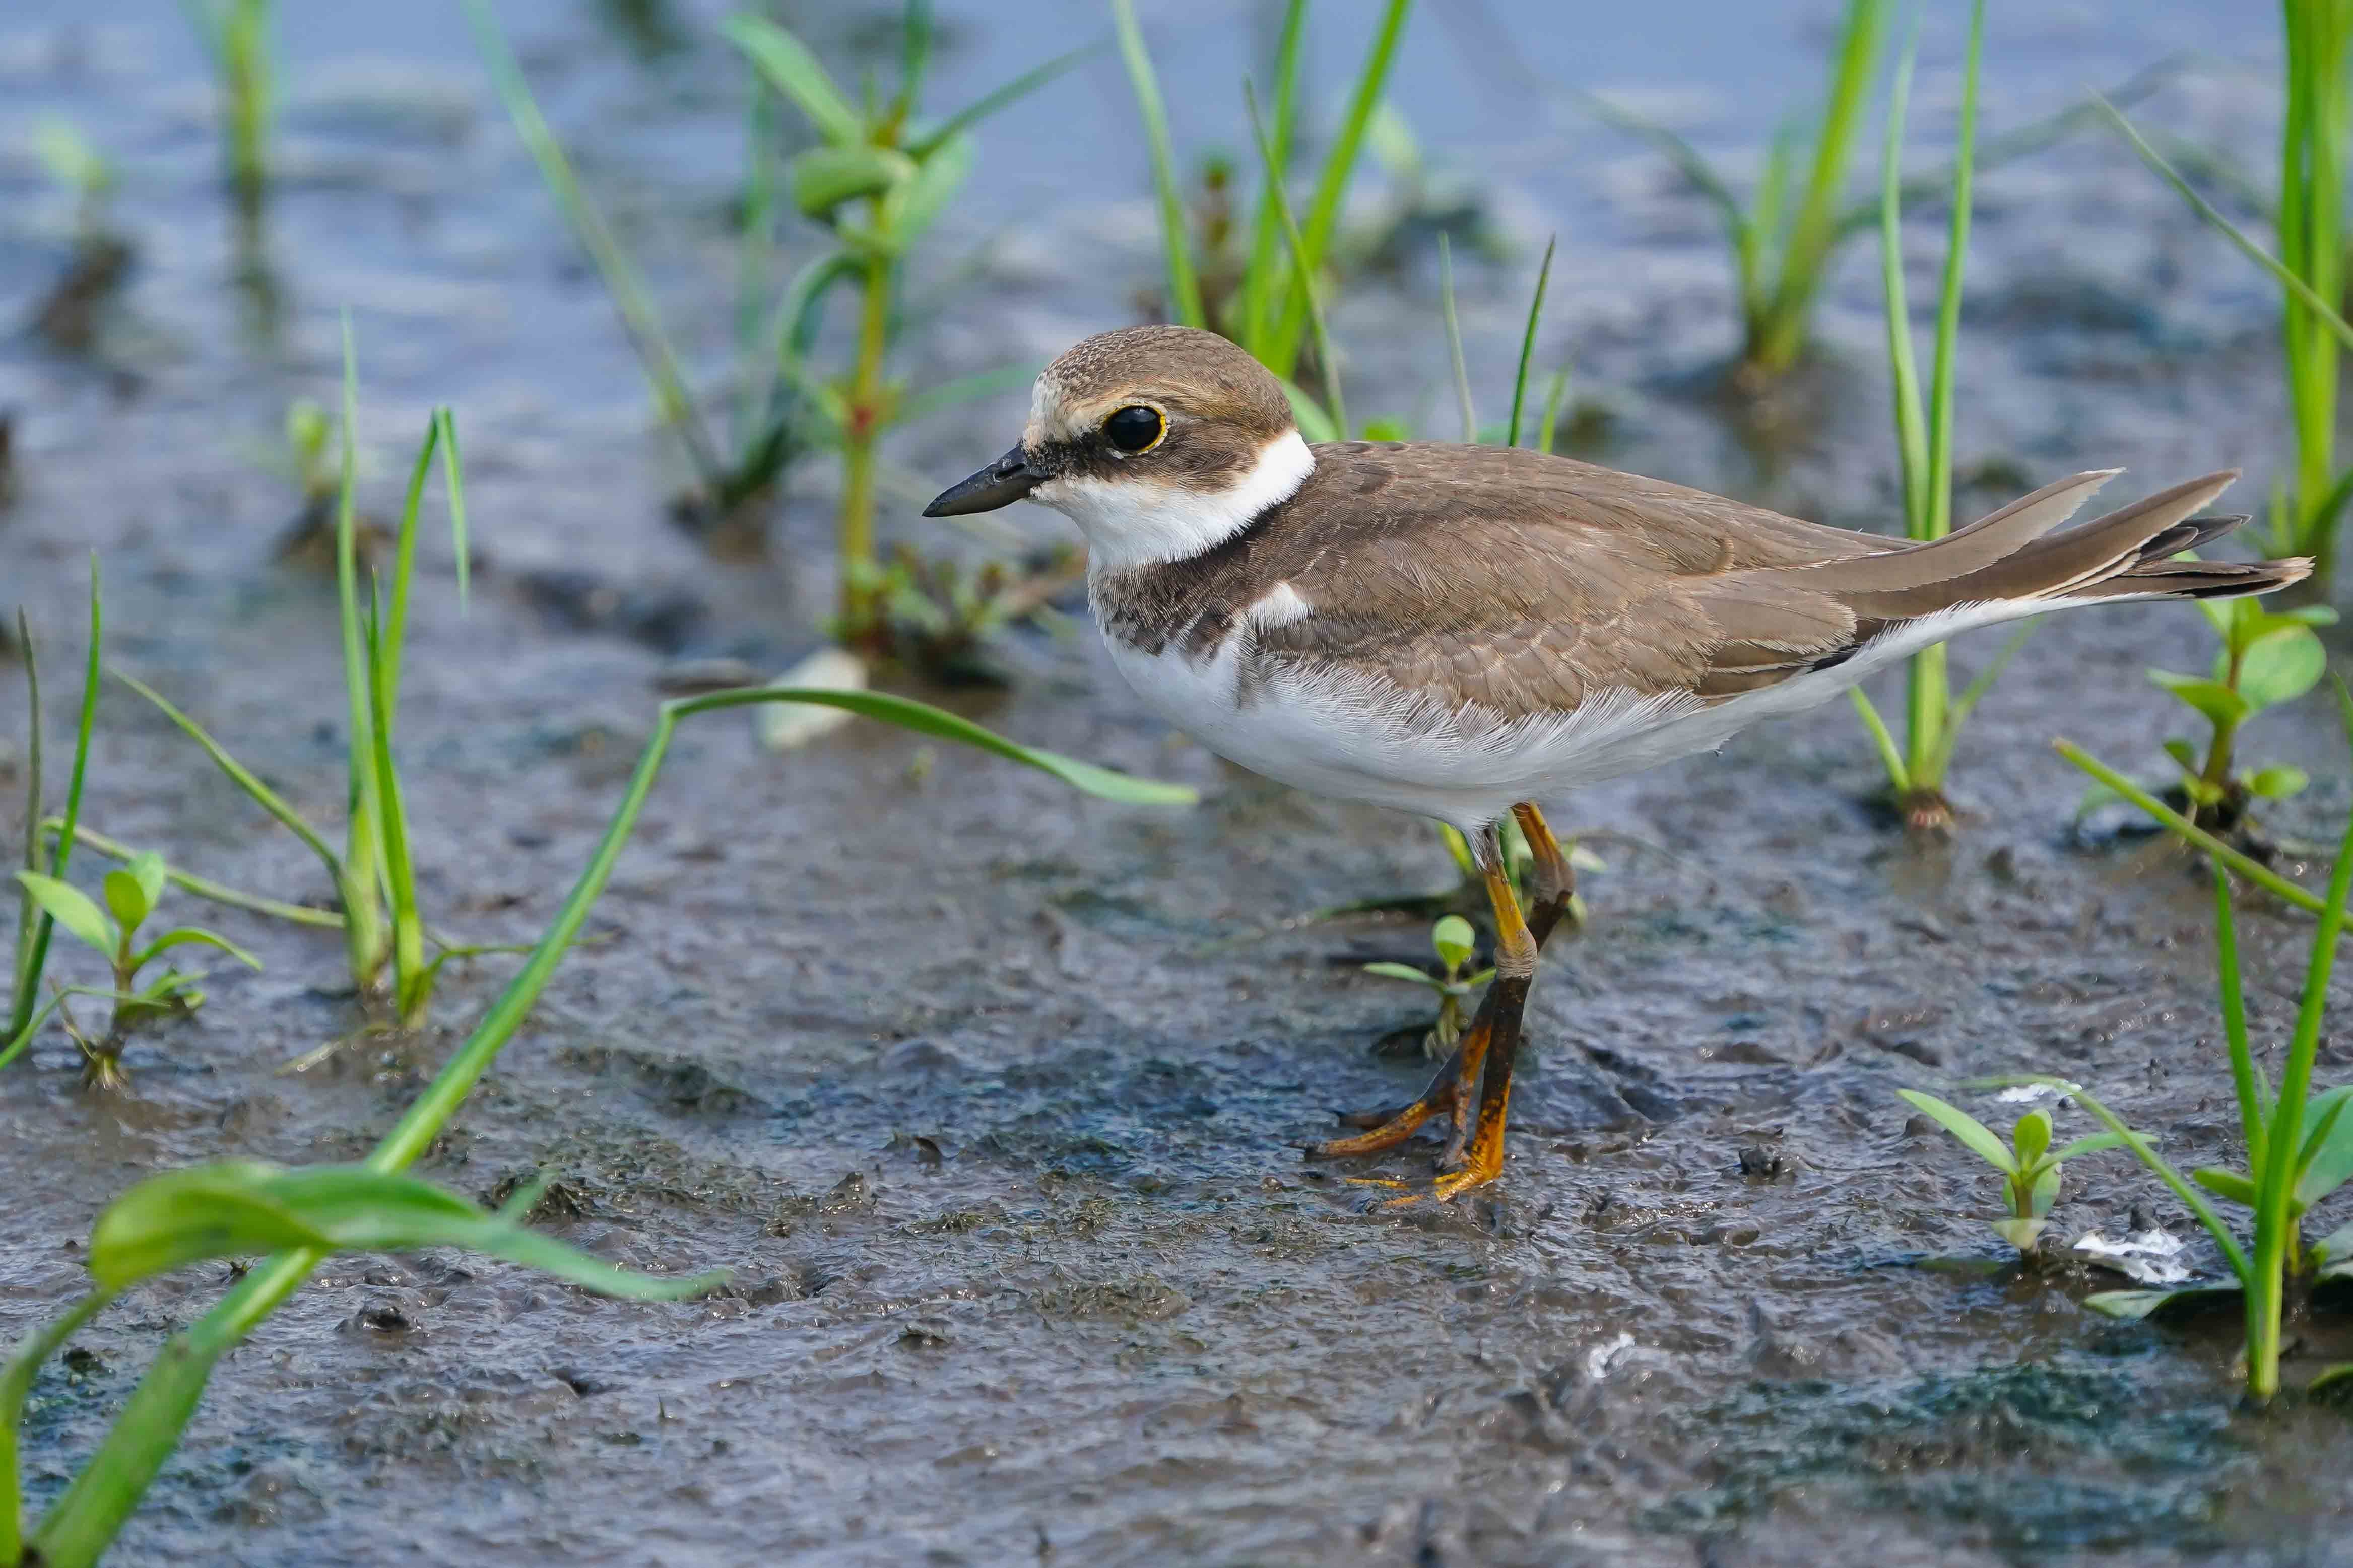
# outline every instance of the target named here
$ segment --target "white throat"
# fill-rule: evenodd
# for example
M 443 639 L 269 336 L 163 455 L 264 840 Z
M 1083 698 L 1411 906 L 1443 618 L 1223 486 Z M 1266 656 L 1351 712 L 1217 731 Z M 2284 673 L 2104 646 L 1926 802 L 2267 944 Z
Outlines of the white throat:
M 1111 479 L 1062 476 L 1038 484 L 1029 498 L 1067 515 L 1087 537 L 1092 571 L 1124 571 L 1191 558 L 1232 537 L 1268 509 L 1293 496 L 1314 468 L 1314 457 L 1294 429 L 1265 444 L 1248 473 L 1221 491 L 1204 492 L 1159 482 L 1141 474 Z

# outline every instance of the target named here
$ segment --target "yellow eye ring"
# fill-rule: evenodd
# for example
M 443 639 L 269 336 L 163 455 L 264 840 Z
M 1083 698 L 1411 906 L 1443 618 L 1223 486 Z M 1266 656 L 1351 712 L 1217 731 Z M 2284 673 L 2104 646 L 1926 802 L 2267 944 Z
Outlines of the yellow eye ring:
M 1117 409 L 1104 419 L 1102 428 L 1105 439 L 1114 451 L 1124 457 L 1141 456 L 1152 450 L 1166 437 L 1167 426 L 1165 415 L 1158 408 L 1145 405 L 1130 405 Z

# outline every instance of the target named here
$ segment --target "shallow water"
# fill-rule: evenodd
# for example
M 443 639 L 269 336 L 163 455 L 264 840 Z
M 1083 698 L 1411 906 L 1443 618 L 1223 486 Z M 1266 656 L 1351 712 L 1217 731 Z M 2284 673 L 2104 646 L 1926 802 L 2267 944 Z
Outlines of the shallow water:
M 699 1303 L 638 1306 L 578 1293 L 477 1258 L 343 1259 L 324 1270 L 222 1370 L 113 1562 L 2315 1563 L 2339 1560 L 2352 1457 L 2345 1426 L 2237 1411 L 2224 1335 L 2116 1325 L 2080 1300 L 2102 1281 L 1910 1267 L 1921 1256 L 1995 1258 L 1992 1183 L 1947 1139 L 1909 1133 L 1894 1088 L 2058 1070 L 2099 1085 L 2181 1159 L 2223 1157 L 2233 1119 L 2199 885 L 2131 847 L 2076 847 L 2066 827 L 2082 781 L 2046 748 L 2057 731 L 2138 767 L 2168 731 L 2140 670 L 2205 657 L 2189 612 L 2123 610 L 2044 627 L 1974 721 L 1955 779 L 1975 810 L 1949 851 L 1892 839 L 1863 805 L 1875 767 L 1843 708 L 1567 802 L 1560 820 L 1659 847 L 1599 840 L 1590 924 L 1549 954 L 1498 1201 L 1401 1219 L 1292 1152 L 1336 1107 L 1403 1098 L 1426 1069 L 1367 1053 L 1416 1017 L 1404 992 L 1351 969 L 1422 942 L 1405 921 L 1303 923 L 1306 911 L 1444 882 L 1443 853 L 1422 828 L 1258 782 L 1170 738 L 1124 692 L 1088 637 L 1012 639 L 1010 694 L 953 700 L 1025 741 L 1205 786 L 1191 813 L 1077 802 L 1040 777 L 892 733 L 857 730 L 782 761 L 739 715 L 690 729 L 592 928 L 421 1170 L 479 1197 L 536 1167 L 562 1182 L 566 1238 L 640 1268 L 730 1268 L 735 1283 Z M 141 247 L 94 353 L 0 342 L 0 404 L 18 410 L 0 572 L 47 637 L 54 727 L 66 724 L 82 559 L 107 568 L 111 658 L 185 706 L 307 811 L 336 819 L 342 713 L 330 593 L 270 550 L 291 492 L 248 460 L 292 396 L 333 389 L 338 308 L 359 339 L 380 509 L 429 405 L 459 408 L 484 556 L 470 613 L 441 552 L 420 597 L 402 732 L 435 921 L 476 941 L 528 940 L 551 914 L 615 803 L 673 657 L 729 655 L 778 667 L 818 637 L 829 475 L 797 476 L 775 565 L 713 562 L 660 518 L 678 475 L 607 306 L 489 99 L 453 9 L 289 8 L 285 175 L 267 230 L 274 292 L 248 284 L 215 184 L 206 98 L 177 18 L 148 5 L 20 0 L 0 25 L 0 316 L 48 288 L 69 216 L 13 149 L 42 113 L 76 118 L 123 164 L 119 221 Z M 1875 364 L 1876 279 L 1859 248 L 1831 290 L 1819 416 L 1761 436 L 1692 389 L 1732 344 L 1707 212 L 1637 148 L 1554 120 L 1490 61 L 1467 62 L 1448 6 L 1427 6 L 1398 73 L 1430 157 L 1493 197 L 1512 259 L 1464 269 L 1471 352 L 1497 412 L 1541 237 L 1561 231 L 1546 362 L 1567 356 L 1600 435 L 1588 455 L 1832 521 L 1890 512 L 1893 475 Z M 2092 137 L 1988 176 L 1961 379 L 1970 510 L 2058 473 L 2130 464 L 2148 487 L 2244 461 L 2249 507 L 2284 448 L 2264 288 L 2108 142 Z M 285 1161 L 354 1158 L 406 1104 L 506 972 L 489 959 L 452 978 L 440 1029 L 279 1074 L 354 1021 L 333 940 L 222 913 L 269 967 L 218 974 L 195 1020 L 142 1037 L 131 1096 L 100 1100 L 49 1047 L 0 1081 L 0 1330 L 13 1335 L 76 1288 L 76 1246 L 102 1204 L 140 1173 L 243 1153 Z M 976 255 L 906 369 L 918 382 L 1037 361 L 1131 318 L 1155 277 L 1141 154 L 1116 63 L 1104 58 L 995 123 L 931 278 Z M 559 127 L 647 262 L 674 330 L 714 372 L 723 362 L 738 77 L 708 41 L 715 8 L 513 5 L 502 14 Z M 1835 7 L 1721 8 L 1672 26 L 1514 3 L 1528 65 L 1609 88 L 1751 153 L 1800 85 Z M 2266 168 L 2269 31 L 2251 39 L 2242 6 L 2117 6 L 1993 20 L 1989 127 L 2019 122 L 2177 49 L 2216 56 L 2166 89 L 2152 113 Z M 317 865 L 120 690 L 110 691 L 89 819 L 177 863 L 280 897 L 324 898 Z M 49 1497 L 225 1270 L 195 1270 L 132 1293 L 51 1370 L 29 1421 L 31 1487 Z M 1354 351 L 1352 401 L 1444 425 L 1430 251 L 1351 293 L 1335 325 Z M 1155 37 L 1187 143 L 1240 144 L 1235 81 L 1255 12 L 1208 7 Z M 952 103 L 1097 24 L 1092 6 L 955 5 L 940 102 Z M 909 500 L 1003 449 L 1017 394 L 903 433 L 893 527 L 928 542 Z M 2348 805 L 2347 771 L 2317 703 L 2263 721 L 2251 742 L 2320 784 L 2282 817 L 2317 834 Z M 2165 1194 L 2114 1156 L 2079 1163 L 2059 1214 L 2067 1234 L 2163 1216 Z M 2260 1029 L 2284 1035 L 2305 929 L 2250 913 L 2250 983 Z M 1933 148 L 1950 104 L 1950 28 L 1930 31 L 1915 119 Z M 802 7 L 829 52 L 874 35 L 864 8 Z M 0 735 L 22 736 L 23 697 L 0 679 Z M 2345 1353 L 2327 1320 L 2307 1326 L 2307 1361 Z

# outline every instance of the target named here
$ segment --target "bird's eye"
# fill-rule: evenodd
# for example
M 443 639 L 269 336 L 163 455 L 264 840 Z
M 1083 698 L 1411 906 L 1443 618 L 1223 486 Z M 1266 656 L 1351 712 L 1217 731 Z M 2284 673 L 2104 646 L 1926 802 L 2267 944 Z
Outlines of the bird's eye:
M 1160 442 L 1166 432 L 1166 421 L 1158 410 L 1145 405 L 1131 405 L 1118 409 L 1105 420 L 1103 428 L 1105 437 L 1113 447 L 1126 455 L 1139 455 L 1150 450 Z

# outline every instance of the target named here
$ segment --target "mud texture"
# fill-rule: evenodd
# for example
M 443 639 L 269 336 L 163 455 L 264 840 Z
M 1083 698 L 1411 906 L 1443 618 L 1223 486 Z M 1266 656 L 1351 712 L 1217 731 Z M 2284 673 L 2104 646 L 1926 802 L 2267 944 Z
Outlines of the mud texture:
M 643 1269 L 729 1267 L 735 1283 L 712 1300 L 643 1307 L 594 1299 L 500 1265 L 448 1254 L 326 1267 L 216 1378 L 194 1426 L 111 1560 L 237 1563 L 2319 1563 L 2343 1561 L 2353 1437 L 2327 1410 L 2238 1409 L 2227 1329 L 2120 1327 L 2081 1299 L 2113 1282 L 2068 1267 L 2021 1272 L 1983 1224 L 1994 1183 L 1950 1140 L 1916 1128 L 1896 1089 L 2052 1069 L 2096 1084 L 2187 1163 L 2235 1155 L 2213 1001 L 2209 914 L 2197 879 L 2166 856 L 2069 826 L 2082 783 L 2046 743 L 2061 732 L 2139 769 L 2179 723 L 2142 670 L 2200 668 L 2205 634 L 2188 611 L 2062 618 L 2025 648 L 1970 726 L 1954 783 L 1969 815 L 1949 846 L 1922 848 L 1865 805 L 1871 749 L 1845 708 L 1562 804 L 1563 826 L 1608 831 L 1588 926 L 1557 942 L 1533 1005 L 1508 1178 L 1490 1201 L 1402 1217 L 1374 1213 L 1354 1170 L 1303 1166 L 1335 1109 L 1403 1099 L 1420 1066 L 1367 1049 L 1420 1018 L 1409 991 L 1334 961 L 1418 952 L 1422 929 L 1398 920 L 1305 923 L 1307 911 L 1446 882 L 1443 850 L 1426 828 L 1292 794 L 1227 768 L 1145 718 L 1091 635 L 1008 638 L 1009 695 L 955 700 L 1031 742 L 1204 786 L 1190 813 L 1075 801 L 1049 780 L 894 733 L 858 728 L 780 759 L 740 714 L 685 735 L 592 927 L 523 1033 L 419 1170 L 484 1198 L 538 1170 L 556 1177 L 539 1220 L 575 1243 Z M 339 820 L 342 708 L 327 584 L 271 547 L 300 506 L 249 458 L 288 399 L 332 397 L 338 310 L 362 342 L 368 498 L 380 513 L 429 406 L 459 409 L 482 562 L 461 613 L 446 548 L 429 550 L 401 738 L 430 915 L 470 941 L 528 941 L 552 913 L 617 799 L 662 678 L 678 658 L 779 667 L 814 644 L 828 589 L 823 465 L 797 470 L 765 565 L 721 563 L 663 521 L 679 475 L 605 301 L 488 96 L 454 10 L 288 6 L 281 174 L 261 234 L 243 242 L 219 192 L 201 70 L 168 9 L 21 2 L 0 19 L 0 316 L 32 317 L 74 265 L 69 208 L 18 150 L 36 116 L 73 117 L 125 172 L 114 217 L 134 247 L 81 347 L 0 343 L 0 407 L 11 410 L 14 502 L 0 515 L 0 600 L 28 605 L 48 653 L 53 735 L 69 722 L 86 552 L 109 573 L 110 658 L 185 705 L 320 819 Z M 1461 177 L 1519 248 L 1464 273 L 1473 374 L 1497 416 L 1542 236 L 1563 237 L 1542 361 L 1575 364 L 1579 450 L 1611 463 L 1859 525 L 1893 515 L 1875 278 L 1851 251 L 1826 307 L 1825 359 L 1762 412 L 1703 391 L 1733 343 L 1722 254 L 1701 206 L 1651 158 L 1465 60 L 1437 4 L 1415 23 L 1398 99 L 1440 171 Z M 2126 464 L 2153 487 L 2243 462 L 2253 508 L 2285 452 L 2268 290 L 2107 140 L 2093 137 L 1985 180 L 1961 372 L 1970 513 L 2055 474 Z M 220 912 L 213 923 L 261 955 L 192 1019 L 142 1036 L 127 1096 L 78 1087 L 53 1037 L 0 1080 L 0 1331 L 13 1338 L 79 1286 L 78 1249 L 101 1205 L 142 1173 L 225 1155 L 322 1161 L 360 1154 L 494 994 L 511 960 L 461 966 L 417 1037 L 361 1040 L 295 1077 L 280 1067 L 357 1022 L 333 938 Z M 1142 160 L 1116 62 L 1107 56 L 991 127 L 969 193 L 918 279 L 917 384 L 1008 363 L 1130 318 L 1155 277 Z M 741 76 L 709 40 L 720 5 L 502 8 L 558 125 L 702 366 L 723 368 Z M 2151 103 L 2174 132 L 2267 170 L 2274 63 L 2242 5 L 2095 3 L 2048 17 L 1996 13 L 1987 115 L 2013 125 L 2178 48 L 2210 52 Z M 1720 150 L 1753 155 L 1814 54 L 1832 7 L 1623 13 L 1571 36 L 1538 0 L 1502 8 L 1558 79 L 1625 89 Z M 239 888 L 322 900 L 327 889 L 298 846 L 123 688 L 109 690 L 90 820 Z M 221 1268 L 132 1293 L 42 1377 L 27 1423 L 36 1505 L 54 1497 L 170 1331 L 206 1310 Z M 1362 280 L 1336 312 L 1355 405 L 1450 419 L 1430 254 L 1409 231 L 1395 270 Z M 976 554 L 1046 539 L 1048 515 L 1004 518 L 1013 542 L 931 532 L 913 516 L 923 494 L 1002 448 L 1019 394 L 907 431 L 892 447 L 892 528 Z M 1248 8 L 1176 25 L 1161 40 L 1181 138 L 1241 146 Z M 943 104 L 1098 22 L 1071 2 L 944 6 Z M 2259 721 L 2247 744 L 2319 782 L 2278 825 L 2316 837 L 2353 805 L 2342 754 L 2318 702 Z M 2260 1035 L 2275 1047 L 2292 1016 L 2306 927 L 2259 904 L 2249 910 L 2250 990 Z M 2069 1170 L 2057 1229 L 2183 1219 L 2116 1156 Z M 1915 114 L 1921 158 L 1944 136 L 1954 78 L 1952 17 L 1929 31 Z M 866 6 L 798 7 L 830 58 L 888 46 Z M 1356 40 L 1328 25 L 1315 52 L 1327 100 Z M 2300 1326 L 2299 1365 L 2344 1354 L 2327 1317 Z M 0 668 L 0 734 L 21 743 L 24 698 Z M 1427 1148 L 1363 1173 L 1409 1176 Z M 2348 1072 L 2347 1047 L 2324 1051 L 2323 1081 Z

